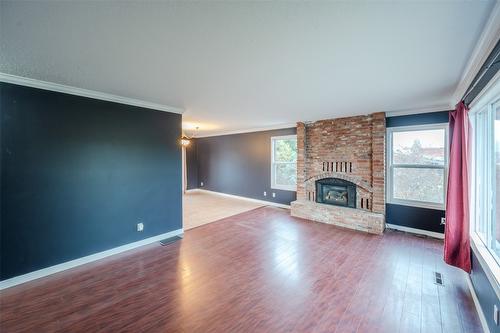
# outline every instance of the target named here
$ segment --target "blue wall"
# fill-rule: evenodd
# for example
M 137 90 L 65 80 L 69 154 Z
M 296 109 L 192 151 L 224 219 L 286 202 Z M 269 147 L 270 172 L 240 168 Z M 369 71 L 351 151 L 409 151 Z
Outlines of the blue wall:
M 444 233 L 444 225 L 441 225 L 441 217 L 445 217 L 445 211 L 425 208 L 415 207 L 386 203 L 386 223 L 435 232 Z M 449 122 L 449 111 L 436 112 L 417 114 L 403 116 L 389 117 L 386 118 L 386 127 L 391 127 L 406 126 L 445 123 Z
M 295 134 L 296 128 L 277 130 L 199 138 L 193 141 L 186 153 L 187 167 L 188 189 L 201 188 L 200 183 L 205 183 L 203 188 L 214 191 L 288 204 L 296 198 L 296 192 L 275 190 L 270 190 L 270 138 L 273 136 Z M 444 226 L 440 225 L 441 219 L 445 215 L 443 210 L 437 210 L 405 206 L 401 205 L 386 204 L 387 223 L 444 233 Z M 448 122 L 448 111 L 403 116 L 387 117 L 387 127 L 443 123 Z M 264 191 L 277 193 L 277 198 L 263 196 Z M 197 164 L 197 168 L 192 167 Z
M 275 136 L 296 134 L 296 128 L 284 129 L 200 138 L 196 139 L 196 155 L 198 167 L 197 173 L 198 187 L 209 190 L 251 198 L 284 204 L 288 204 L 296 199 L 296 192 L 271 189 L 271 137 Z M 276 193 L 276 198 L 272 197 L 271 192 Z M 262 195 L 265 190 L 268 196 Z M 194 162 L 187 160 L 188 164 Z M 202 181 L 205 186 L 200 186 Z
M 408 126 L 419 125 L 423 125 L 445 123 L 449 123 L 449 111 L 441 111 L 439 112 L 435 112 L 416 114 L 400 116 L 386 117 L 386 127 Z
M 478 297 L 481 307 L 486 319 L 490 332 L 500 332 L 500 327 L 495 324 L 493 318 L 493 310 L 495 303 L 500 310 L 500 301 L 498 297 L 486 275 L 486 274 L 477 257 L 473 251 L 472 251 L 471 261 L 472 259 L 472 269 L 471 278 L 474 289 Z
M 0 279 L 5 279 L 178 229 L 182 227 L 181 152 L 178 142 L 181 132 L 181 115 L 9 84 L 0 83 L 1 155 L 1 199 L 0 248 L 1 256 Z M 144 232 L 136 232 L 136 225 L 139 219 L 145 224 Z
M 191 139 L 189 144 L 186 148 L 186 173 L 187 183 L 186 185 L 188 190 L 190 189 L 194 189 L 198 188 L 198 171 L 197 148 L 197 139 Z

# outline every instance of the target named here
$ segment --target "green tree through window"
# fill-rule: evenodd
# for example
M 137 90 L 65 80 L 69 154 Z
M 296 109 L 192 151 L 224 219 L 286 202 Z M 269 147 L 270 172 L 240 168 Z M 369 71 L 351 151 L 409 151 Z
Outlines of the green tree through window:
M 297 167 L 296 169 L 297 151 L 297 142 L 295 136 L 286 136 L 282 137 L 272 137 L 272 173 L 271 186 L 272 188 L 288 190 L 295 190 L 296 185 Z

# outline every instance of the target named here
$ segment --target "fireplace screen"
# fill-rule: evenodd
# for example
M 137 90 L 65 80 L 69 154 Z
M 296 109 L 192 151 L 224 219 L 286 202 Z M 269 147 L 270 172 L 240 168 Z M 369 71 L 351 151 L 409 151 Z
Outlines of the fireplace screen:
M 347 207 L 356 208 L 356 185 L 350 182 L 341 179 L 335 178 L 327 178 L 316 181 L 316 201 L 320 203 L 343 206 Z

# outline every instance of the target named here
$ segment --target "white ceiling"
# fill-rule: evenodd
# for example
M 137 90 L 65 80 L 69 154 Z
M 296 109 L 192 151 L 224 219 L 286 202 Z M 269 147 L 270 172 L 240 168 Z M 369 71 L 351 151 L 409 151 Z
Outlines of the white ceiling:
M 454 92 L 474 47 L 494 5 L 494 1 L 356 2 L 52 2 L 1 1 L 0 34 L 0 72 L 93 90 L 185 109 L 184 121 L 201 124 L 198 135 L 271 126 L 300 121 L 406 109 L 449 106 Z

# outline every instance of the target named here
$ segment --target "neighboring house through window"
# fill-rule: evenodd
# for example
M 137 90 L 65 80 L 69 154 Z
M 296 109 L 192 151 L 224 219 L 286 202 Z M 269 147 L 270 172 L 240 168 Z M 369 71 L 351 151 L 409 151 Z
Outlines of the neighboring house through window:
M 297 140 L 296 135 L 289 135 L 285 136 L 277 136 L 271 138 L 271 189 L 279 189 L 283 190 L 296 191 L 297 178 Z
M 448 123 L 440 124 L 397 127 L 387 128 L 387 202 L 397 204 L 427 208 L 444 210 L 447 184 L 448 156 Z

